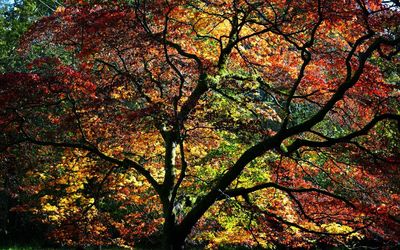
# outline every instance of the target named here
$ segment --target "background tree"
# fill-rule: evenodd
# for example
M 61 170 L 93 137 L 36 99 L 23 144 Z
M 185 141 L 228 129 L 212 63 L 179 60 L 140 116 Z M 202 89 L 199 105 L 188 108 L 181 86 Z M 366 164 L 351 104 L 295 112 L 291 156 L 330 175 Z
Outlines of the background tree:
M 3 155 L 1 166 L 0 181 L 1 185 L 0 190 L 1 201 L 0 208 L 1 212 L 0 221 L 0 238 L 2 243 L 11 242 L 16 240 L 21 241 L 28 241 L 35 237 L 39 237 L 40 232 L 44 229 L 37 227 L 30 221 L 31 217 L 21 215 L 9 210 L 22 202 L 26 202 L 26 197 L 19 196 L 23 177 L 31 165 L 27 159 L 34 159 L 24 154 L 25 147 L 20 147 L 21 151 L 17 148 L 13 149 L 13 154 Z M 43 0 L 27 0 L 23 1 L 2 1 L 0 4 L 0 73 L 18 71 L 22 72 L 26 71 L 24 60 L 20 56 L 17 50 L 19 45 L 19 41 L 23 35 L 34 22 L 43 16 L 50 15 L 60 3 L 58 2 Z M 41 56 L 46 52 L 37 50 L 32 52 L 32 57 Z
M 34 150 L 35 157 L 47 159 L 28 174 L 34 188 L 28 189 L 40 197 L 35 212 L 42 213 L 43 219 L 55 226 L 55 238 L 69 244 L 102 244 L 109 239 L 118 244 L 132 236 L 149 237 L 161 230 L 165 249 L 181 249 L 187 239 L 221 245 L 229 238 L 240 244 L 308 246 L 317 242 L 349 244 L 354 237 L 381 238 L 387 243 L 397 242 L 399 207 L 399 143 L 399 96 L 397 78 L 399 40 L 398 26 L 400 15 L 396 1 L 345 1 L 340 6 L 334 1 L 196 1 L 153 1 L 117 2 L 97 1 L 71 1 L 37 23 L 25 34 L 21 49 L 28 55 L 30 49 L 41 47 L 61 52 L 32 60 L 27 73 L 9 73 L 2 75 L 1 119 L 3 151 L 9 153 L 18 145 L 46 148 L 43 152 Z M 100 240 L 99 234 L 108 236 Z
M 0 50 L 1 54 L 0 61 L 0 72 L 11 72 L 17 69 L 22 70 L 25 65 L 19 56 L 17 52 L 19 41 L 22 36 L 34 22 L 44 16 L 51 15 L 56 8 L 61 5 L 62 1 L 40 0 L 20 0 L 18 1 L 6 1 L 0 5 L 0 32 L 1 36 L 0 45 Z M 35 50 L 35 56 L 39 56 L 40 52 Z

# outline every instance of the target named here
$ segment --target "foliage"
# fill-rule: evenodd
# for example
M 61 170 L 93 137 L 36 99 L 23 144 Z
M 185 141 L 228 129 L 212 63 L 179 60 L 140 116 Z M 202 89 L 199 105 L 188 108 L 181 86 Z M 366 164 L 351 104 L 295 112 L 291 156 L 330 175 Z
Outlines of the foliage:
M 30 214 L 49 227 L 49 237 L 55 242 L 72 246 L 101 245 L 130 245 L 140 242 L 156 243 L 162 239 L 165 249 L 180 249 L 186 244 L 198 244 L 213 248 L 231 243 L 245 247 L 272 247 L 276 246 L 309 247 L 318 244 L 347 245 L 360 240 L 377 240 L 386 246 L 398 244 L 400 207 L 399 190 L 400 116 L 398 76 L 400 37 L 398 26 L 400 15 L 398 1 L 361 0 L 345 1 L 339 5 L 333 1 L 255 1 L 251 0 L 211 1 L 190 0 L 168 1 L 80 1 L 71 0 L 33 24 L 20 41 L 19 52 L 25 63 L 20 72 L 6 71 L 0 78 L 2 85 L 0 103 L 1 157 L 9 162 L 4 169 L 14 166 L 21 170 L 18 195 L 24 197 L 14 209 Z M 11 178 L 6 171 L 2 179 Z
M 23 35 L 34 22 L 44 16 L 50 15 L 61 2 L 44 0 L 19 0 L 7 3 L 7 0 L 4 5 L 0 5 L 0 38 L 0 72 L 3 73 L 17 69 L 21 70 L 25 65 L 17 52 L 19 41 Z M 38 50 L 36 56 L 41 53 Z

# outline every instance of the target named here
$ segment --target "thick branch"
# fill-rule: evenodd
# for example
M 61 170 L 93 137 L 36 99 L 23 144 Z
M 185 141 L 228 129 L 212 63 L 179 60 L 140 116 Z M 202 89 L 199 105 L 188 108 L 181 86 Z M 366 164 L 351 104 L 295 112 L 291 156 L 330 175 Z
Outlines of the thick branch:
M 223 191 L 238 177 L 247 164 L 267 151 L 272 149 L 278 146 L 281 142 L 281 138 L 277 137 L 273 137 L 265 140 L 257 144 L 245 151 L 232 167 L 221 177 L 217 183 L 211 190 L 211 191 L 197 202 L 189 213 L 188 213 L 179 226 L 179 233 L 184 237 L 189 234 L 191 229 L 195 224 L 208 209 L 218 198 Z
M 203 94 L 207 92 L 209 88 L 207 82 L 207 77 L 205 74 L 201 74 L 198 81 L 197 85 L 187 100 L 182 106 L 181 110 L 178 114 L 178 119 L 182 121 L 186 119 L 189 114 L 197 104 Z
M 162 43 L 162 44 L 166 44 L 166 45 L 175 49 L 181 56 L 191 59 L 195 61 L 198 67 L 199 72 L 202 73 L 203 73 L 204 70 L 202 62 L 198 56 L 187 52 L 178 44 L 166 39 L 164 36 L 160 36 L 160 34 L 153 34 L 152 36 L 158 41 Z
M 187 162 L 185 158 L 184 146 L 182 138 L 181 140 L 180 138 L 179 145 L 181 159 L 181 163 L 182 165 L 178 180 L 177 181 L 174 187 L 172 192 L 172 196 L 171 200 L 175 200 L 178 190 L 186 175 L 186 171 L 188 166 Z
M 360 136 L 365 135 L 379 122 L 383 120 L 396 120 L 400 125 L 400 115 L 392 114 L 384 114 L 377 116 L 361 129 L 342 137 L 336 138 L 330 138 L 324 136 L 325 141 L 313 141 L 301 139 L 298 139 L 291 144 L 291 145 L 287 147 L 288 153 L 290 154 L 294 152 L 300 148 L 305 146 L 312 147 L 329 147 L 334 145 L 338 143 L 344 143 L 349 142 L 353 139 Z
M 275 183 L 270 182 L 261 184 L 248 188 L 242 188 L 232 189 L 224 191 L 224 195 L 225 194 L 230 197 L 241 196 L 245 196 L 256 191 L 257 191 L 268 188 L 274 188 L 285 192 L 289 194 L 296 193 L 302 193 L 313 192 L 325 195 L 342 201 L 348 205 L 349 206 L 355 208 L 353 204 L 343 197 L 337 195 L 325 190 L 314 188 L 291 188 L 283 186 L 280 185 L 276 183 Z

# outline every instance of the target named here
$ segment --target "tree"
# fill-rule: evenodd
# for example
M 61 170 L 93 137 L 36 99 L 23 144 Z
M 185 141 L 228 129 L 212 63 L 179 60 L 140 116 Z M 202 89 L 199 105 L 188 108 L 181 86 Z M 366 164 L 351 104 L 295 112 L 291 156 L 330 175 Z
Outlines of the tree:
M 28 29 L 31 24 L 38 19 L 44 16 L 50 15 L 60 3 L 56 1 L 31 0 L 20 1 L 5 1 L 5 3 L 0 5 L 0 32 L 1 36 L 0 45 L 0 50 L 1 54 L 0 61 L 0 72 L 3 73 L 19 69 L 24 66 L 16 50 L 18 46 L 21 37 Z
M 19 40 L 33 22 L 41 17 L 52 13 L 52 8 L 56 8 L 58 3 L 40 0 L 27 0 L 21 1 L 2 1 L 0 4 L 0 73 L 23 70 L 24 66 L 23 61 L 17 51 Z M 34 237 L 38 235 L 33 232 L 40 232 L 38 224 L 30 222 L 28 218 L 15 214 L 15 211 L 10 211 L 11 208 L 18 204 L 17 200 L 24 200 L 24 197 L 19 197 L 17 193 L 20 188 L 21 182 L 28 165 L 26 161 L 24 166 L 20 166 L 16 167 L 13 161 L 17 159 L 23 161 L 24 157 L 23 153 L 19 151 L 17 158 L 2 158 L 0 177 L 0 198 L 0 209 L 1 213 L 0 218 L 0 241 L 5 244 L 17 239 L 22 240 L 26 240 L 31 239 L 27 235 Z M 25 233 L 28 229 L 30 233 Z
M 71 1 L 34 25 L 24 36 L 21 51 L 27 53 L 32 48 L 49 47 L 63 52 L 62 56 L 40 57 L 29 63 L 27 72 L 2 74 L 1 112 L 2 148 L 5 156 L 19 145 L 33 145 L 35 157 L 46 158 L 48 171 L 38 168 L 37 173 L 54 175 L 58 171 L 58 180 L 71 171 L 83 172 L 75 183 L 81 183 L 70 193 L 86 195 L 86 199 L 76 198 L 77 212 L 86 214 L 91 209 L 111 211 L 103 206 L 107 192 L 126 195 L 125 202 L 149 210 L 129 209 L 130 213 L 139 216 L 150 213 L 161 214 L 162 219 L 148 220 L 153 233 L 161 222 L 165 249 L 181 249 L 192 231 L 195 239 L 205 227 L 217 232 L 218 228 L 248 222 L 245 228 L 255 243 L 265 242 L 301 246 L 320 241 L 349 240 L 353 237 L 382 237 L 386 242 L 398 240 L 399 206 L 399 142 L 399 94 L 396 80 L 400 42 L 398 26 L 400 15 L 397 1 L 344 1 L 339 5 L 333 1 L 252 1 L 248 0 L 216 1 L 184 0 L 174 1 L 147 1 Z M 53 213 L 56 209 L 46 197 L 42 210 Z M 222 211 L 225 221 L 215 222 L 216 211 Z M 120 235 L 125 226 L 114 221 Z M 44 146 L 44 152 L 36 151 L 38 146 Z M 120 183 L 117 176 L 125 172 Z M 242 217 L 234 216 L 241 211 Z

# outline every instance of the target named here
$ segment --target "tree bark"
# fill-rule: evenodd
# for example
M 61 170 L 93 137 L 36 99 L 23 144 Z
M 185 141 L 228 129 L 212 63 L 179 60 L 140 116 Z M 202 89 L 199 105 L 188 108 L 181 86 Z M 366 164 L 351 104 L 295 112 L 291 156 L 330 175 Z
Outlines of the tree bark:
M 164 227 L 164 234 L 163 245 L 163 249 L 168 250 L 180 250 L 185 249 L 185 241 L 186 237 L 180 235 L 178 230 L 177 229 L 176 225 L 168 225 L 165 222 Z

